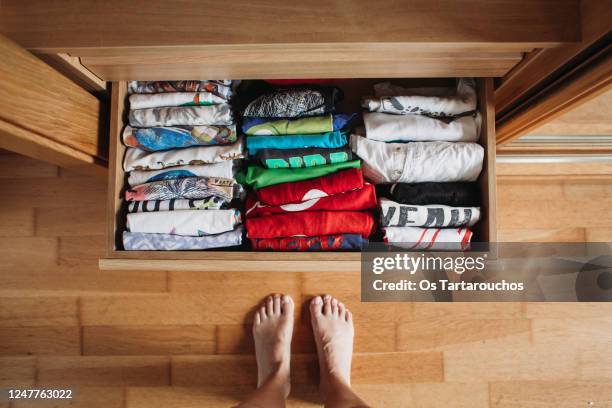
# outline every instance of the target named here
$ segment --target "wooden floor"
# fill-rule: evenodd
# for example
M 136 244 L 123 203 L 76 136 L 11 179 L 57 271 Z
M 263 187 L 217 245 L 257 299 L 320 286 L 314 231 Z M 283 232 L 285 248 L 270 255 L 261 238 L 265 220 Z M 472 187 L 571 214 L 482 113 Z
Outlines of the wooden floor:
M 105 183 L 61 171 L 55 167 L 11 154 L 0 154 L 0 387 L 66 387 L 76 389 L 72 407 L 216 407 L 231 405 L 253 387 L 256 373 L 249 330 L 252 308 L 270 292 L 290 293 L 298 303 L 294 344 L 292 407 L 314 406 L 317 402 L 315 353 L 304 305 L 312 295 L 329 292 L 346 302 L 354 313 L 357 334 L 353 372 L 354 387 L 371 405 L 385 407 L 594 407 L 612 407 L 612 304 L 414 303 L 360 304 L 358 275 L 329 272 L 321 274 L 295 273 L 107 272 L 97 271 L 97 258 L 103 253 L 105 213 Z M 499 181 L 499 237 L 510 240 L 612 240 L 612 181 Z M 13 407 L 63 407 L 68 403 L 19 403 Z

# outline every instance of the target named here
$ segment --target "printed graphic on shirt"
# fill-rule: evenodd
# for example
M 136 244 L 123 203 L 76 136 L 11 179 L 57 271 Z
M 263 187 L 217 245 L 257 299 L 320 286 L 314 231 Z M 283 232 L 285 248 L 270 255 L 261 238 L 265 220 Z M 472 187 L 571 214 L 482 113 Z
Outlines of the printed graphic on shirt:
M 424 206 L 400 204 L 384 198 L 380 198 L 379 203 L 381 211 L 380 224 L 385 227 L 389 226 L 400 227 L 408 226 L 429 227 L 449 227 L 472 226 L 480 219 L 480 209 L 476 207 L 452 207 L 441 205 L 432 205 Z
M 346 162 L 352 159 L 352 151 L 348 148 L 333 149 L 313 148 L 286 150 L 278 149 L 263 149 L 257 152 L 257 159 L 267 168 L 295 168 L 319 166 L 321 165 Z

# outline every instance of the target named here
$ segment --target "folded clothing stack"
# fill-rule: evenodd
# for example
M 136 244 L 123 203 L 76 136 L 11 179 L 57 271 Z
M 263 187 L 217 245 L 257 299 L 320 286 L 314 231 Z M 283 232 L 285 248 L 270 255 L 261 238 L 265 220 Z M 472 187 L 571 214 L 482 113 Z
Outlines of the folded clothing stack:
M 216 81 L 182 81 L 130 82 L 128 87 L 130 107 L 129 124 L 123 131 L 122 139 L 127 148 L 124 158 L 124 171 L 129 172 L 128 181 L 129 187 L 125 193 L 128 209 L 126 229 L 123 234 L 123 245 L 126 250 L 198 250 L 241 245 L 243 233 L 240 210 L 231 207 L 231 201 L 240 197 L 243 188 L 234 180 L 234 161 L 244 157 L 242 140 L 238 139 L 230 102 L 233 92 L 232 80 Z
M 350 141 L 352 150 L 362 159 L 365 178 L 376 184 L 394 184 L 388 189 L 379 189 L 380 222 L 386 242 L 407 244 L 410 248 L 460 250 L 468 249 L 472 235 L 470 228 L 480 220 L 479 196 L 476 182 L 483 167 L 484 149 L 478 142 L 480 134 L 480 114 L 476 111 L 477 101 L 474 79 L 458 79 L 456 88 L 405 88 L 386 83 L 376 84 L 374 88 L 376 96 L 362 98 L 362 106 L 370 112 L 364 113 L 365 137 L 353 134 Z
M 370 211 L 376 207 L 376 194 L 374 186 L 364 182 L 359 160 L 354 160 L 345 133 L 355 114 L 335 114 L 335 105 L 342 97 L 342 91 L 335 87 L 293 82 L 291 86 L 273 87 L 248 102 L 243 109 L 243 129 L 249 154 L 253 162 L 244 175 L 244 183 L 253 189 L 246 202 L 246 229 L 254 250 L 304 251 L 359 250 L 366 242 L 374 228 L 374 217 Z

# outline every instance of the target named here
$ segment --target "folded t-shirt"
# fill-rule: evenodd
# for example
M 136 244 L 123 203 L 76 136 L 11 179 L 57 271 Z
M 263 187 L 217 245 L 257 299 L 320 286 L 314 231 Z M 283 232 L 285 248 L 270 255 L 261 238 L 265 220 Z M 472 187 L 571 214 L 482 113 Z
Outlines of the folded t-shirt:
M 473 226 L 480 218 L 480 207 L 453 207 L 442 205 L 413 205 L 401 204 L 385 198 L 379 198 L 380 216 L 380 224 L 384 227 L 392 226 L 397 227 L 411 226 L 420 227 L 452 227 Z
M 223 162 L 200 165 L 193 165 L 179 166 L 158 170 L 147 171 L 137 170 L 129 172 L 128 185 L 133 186 L 163 180 L 191 177 L 217 177 L 233 179 L 233 161 L 225 161 Z
M 480 206 L 480 190 L 477 182 L 448 182 L 444 183 L 428 182 L 424 183 L 400 183 L 389 185 L 381 185 L 377 186 L 377 192 L 379 196 L 389 197 L 399 203 L 413 205 L 427 205 L 434 204 L 458 207 L 476 207 Z
M 291 118 L 322 115 L 332 113 L 335 109 L 335 104 L 341 100 L 343 96 L 342 92 L 338 87 L 324 86 L 301 86 L 303 87 L 283 88 L 276 89 L 269 93 L 262 95 L 251 101 L 244 110 L 243 115 L 245 117 L 286 118 Z
M 143 251 L 150 250 L 167 250 L 171 251 L 200 250 L 237 246 L 242 244 L 243 226 L 237 226 L 234 230 L 214 235 L 196 237 L 167 234 L 145 233 L 123 231 L 123 245 L 125 250 L 139 250 Z
M 297 168 L 318 166 L 333 163 L 345 162 L 352 159 L 352 151 L 347 147 L 333 149 L 317 148 L 293 149 L 286 150 L 282 149 L 263 149 L 258 151 L 257 155 L 257 159 L 265 168 Z
M 233 125 L 233 118 L 231 108 L 229 104 L 218 104 L 220 105 L 198 106 L 164 107 L 130 110 L 128 117 L 130 126 L 137 127 L 169 126 L 184 125 L 198 126 L 205 125 Z
M 469 228 L 431 228 L 409 227 L 383 227 L 384 241 L 388 243 L 399 244 L 403 247 L 411 249 L 426 250 L 444 250 L 453 251 L 468 250 L 470 246 L 470 242 L 473 234 Z
M 403 182 L 407 183 L 434 182 L 476 181 L 482 169 L 484 156 L 484 148 L 477 143 L 449 142 L 421 142 L 399 143 L 387 143 L 375 141 L 351 134 L 351 148 L 363 161 L 364 176 L 370 181 L 376 184 Z
M 212 210 L 202 211 L 198 210 L 168 211 L 128 213 L 126 227 L 131 232 L 156 233 L 189 236 L 200 236 L 218 234 L 233 230 L 235 226 L 241 222 L 240 213 L 237 209 L 228 209 L 226 210 Z
M 246 139 L 246 145 L 250 155 L 256 155 L 262 149 L 290 149 L 313 148 L 338 148 L 348 145 L 347 135 L 339 131 L 316 134 L 292 135 L 283 135 L 280 137 L 276 135 L 266 136 L 248 136 Z
M 432 116 L 434 117 L 455 116 L 475 110 L 477 105 L 477 98 L 474 79 L 470 78 L 463 78 L 458 79 L 456 89 L 454 93 L 449 92 L 442 95 L 423 95 L 413 94 L 413 90 L 385 83 L 375 85 L 376 97 L 364 97 L 362 100 L 362 106 L 372 112 L 378 112 L 396 114 L 412 114 Z
M 398 116 L 381 113 L 364 113 L 363 117 L 365 128 L 365 135 L 369 139 L 387 142 L 402 141 L 442 141 L 465 142 L 475 142 L 479 140 L 481 119 L 479 114 L 465 116 L 449 121 L 418 115 L 408 115 Z
M 222 197 L 216 196 L 212 196 L 202 199 L 178 199 L 162 200 L 140 201 L 130 201 L 128 204 L 128 213 L 138 212 L 172 211 L 193 210 L 221 209 L 221 207 L 229 202 Z
M 285 135 L 308 134 L 313 134 L 344 130 L 357 115 L 353 114 L 329 114 L 321 116 L 298 118 L 284 118 L 280 119 L 274 118 L 244 117 L 242 127 L 243 132 L 248 135 Z
M 209 92 L 175 92 L 171 93 L 141 94 L 134 94 L 130 95 L 129 100 L 130 109 L 143 109 L 159 107 L 174 106 L 188 106 L 209 105 L 227 103 L 226 99 Z
M 244 158 L 242 137 L 239 137 L 237 142 L 230 145 L 208 146 L 197 146 L 180 149 L 153 152 L 149 152 L 136 148 L 128 148 L 125 153 L 124 160 L 124 171 L 143 170 L 158 170 L 170 167 L 188 165 L 198 165 L 216 163 Z
M 374 218 L 370 212 L 350 211 L 306 211 L 287 214 L 282 214 L 266 216 L 255 218 L 247 218 L 246 222 L 247 234 L 249 238 L 272 238 L 302 236 L 314 236 L 346 233 L 359 234 L 365 238 L 372 234 L 374 226 Z
M 237 139 L 235 125 L 222 126 L 218 125 L 188 126 L 134 128 L 128 125 L 124 129 L 122 136 L 123 141 L 126 146 L 138 148 L 149 151 L 157 151 L 195 146 L 222 145 L 234 143 Z
M 259 189 L 256 193 L 258 198 L 262 203 L 273 206 L 294 203 L 298 203 L 312 199 L 325 197 L 350 191 L 362 188 L 364 183 L 361 168 L 350 168 L 327 175 L 307 180 L 278 184 Z
M 196 80 L 191 80 L 187 81 L 132 81 L 128 82 L 128 93 L 133 94 L 151 94 L 164 93 L 187 92 L 210 92 L 227 100 L 231 98 L 232 94 L 232 80 L 210 80 L 206 81 Z
M 245 210 L 246 217 L 258 217 L 260 216 L 301 211 L 356 211 L 373 209 L 377 206 L 375 187 L 369 183 L 364 183 L 363 188 L 347 192 L 319 198 L 315 198 L 297 203 L 274 206 L 270 206 L 258 201 L 254 195 L 247 196 Z
M 324 251 L 347 250 L 359 250 L 368 243 L 368 240 L 357 234 L 336 234 L 330 235 L 308 237 L 265 238 L 259 238 L 251 239 L 253 250 L 264 251 L 268 250 L 273 251 Z
M 301 181 L 323 176 L 345 169 L 354 168 L 358 168 L 362 165 L 358 159 L 351 161 L 312 167 L 291 169 L 266 169 L 256 166 L 249 166 L 246 175 L 237 173 L 236 178 L 242 184 L 247 185 L 256 190 L 269 186 L 277 184 Z
M 159 200 L 182 199 L 201 199 L 213 196 L 221 197 L 224 201 L 230 201 L 235 197 L 239 196 L 241 186 L 232 179 L 228 179 L 216 177 L 189 177 L 187 178 L 162 180 L 135 186 L 128 189 L 125 193 L 125 197 L 127 201 L 144 201 Z

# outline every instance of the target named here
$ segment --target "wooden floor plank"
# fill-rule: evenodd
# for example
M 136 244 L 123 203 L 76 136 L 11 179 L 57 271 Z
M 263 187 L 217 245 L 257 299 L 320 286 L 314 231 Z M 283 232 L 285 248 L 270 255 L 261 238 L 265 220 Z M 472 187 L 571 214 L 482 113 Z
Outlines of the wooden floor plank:
M 57 326 L 79 326 L 78 313 L 78 299 L 75 297 L 39 297 L 27 298 L 19 297 L 15 298 L 11 297 L 0 297 L 0 327 Z
M 520 303 L 504 302 L 488 302 L 484 303 L 472 302 L 456 302 L 448 303 L 442 302 L 438 303 L 424 302 L 414 303 L 414 315 L 415 319 L 445 319 L 450 318 L 454 320 L 496 319 L 517 319 L 522 317 L 523 311 Z
M 191 354 L 213 354 L 215 350 L 215 326 L 211 325 L 203 326 L 184 326 L 165 325 L 161 326 L 87 326 L 83 328 L 83 355 L 168 355 Z
M 124 408 L 124 396 L 125 392 L 123 387 L 95 386 L 71 386 L 73 399 L 67 400 L 23 400 L 14 403 L 13 408 L 34 408 L 38 407 L 45 408 L 59 408 L 68 406 L 71 408 Z
M 104 247 L 106 243 L 106 237 L 103 233 L 98 235 L 64 236 L 59 236 L 59 249 L 58 262 L 60 266 L 65 266 L 78 267 L 84 265 L 93 265 L 97 267 L 98 260 L 105 255 Z
M 72 327 L 53 326 L 51 327 L 0 327 L 0 355 L 5 356 L 28 355 L 81 355 L 80 328 L 76 326 Z
M 5 270 L 0 269 L 0 294 L 7 296 L 68 296 L 84 294 L 102 294 L 108 296 L 130 293 L 165 293 L 167 289 L 167 278 L 165 272 L 153 271 L 101 271 L 94 265 L 73 267 L 55 266 L 42 268 L 33 266 L 17 271 L 13 268 Z
M 399 324 L 397 330 L 397 349 L 401 351 L 430 350 L 443 350 L 462 349 L 469 345 L 482 346 L 486 344 L 492 344 L 502 346 L 506 343 L 513 344 L 529 344 L 531 332 L 531 322 L 527 319 L 496 319 L 462 320 L 438 319 L 434 320 L 416 320 L 412 322 L 404 322 Z
M 19 179 L 3 179 L 0 185 L 0 196 L 5 197 L 11 197 L 11 206 L 20 207 L 42 208 L 88 206 L 98 206 L 102 202 L 106 202 L 106 185 L 103 180 L 87 177 L 63 178 L 54 178 L 28 179 L 26 183 Z
M 49 267 L 53 267 L 57 265 L 58 241 L 56 237 L 0 237 L 0 258 L 2 261 L 0 264 L 0 275 L 16 274 L 19 270 L 27 268 L 40 270 Z
M 38 363 L 38 384 L 46 386 L 165 386 L 170 384 L 170 366 L 168 357 L 148 356 L 144 357 L 124 356 L 97 356 L 57 357 L 40 357 Z
M 32 179 L 51 178 L 58 177 L 59 169 L 57 166 L 38 160 L 23 156 L 1 149 L 0 150 L 0 179 Z
M 0 387 L 6 388 L 13 387 L 22 387 L 34 385 L 36 380 L 36 358 L 31 356 L 17 357 L 12 356 L 10 357 L 0 357 Z
M 568 348 L 557 348 L 546 346 L 527 346 L 519 344 L 515 346 L 470 348 L 444 351 L 444 373 L 446 381 L 470 381 L 470 379 L 477 378 L 482 381 L 498 381 L 523 380 L 527 381 L 546 380 L 573 380 L 577 378 L 580 365 L 580 357 L 579 352 Z
M 356 322 L 355 333 L 356 331 L 354 349 L 357 352 L 390 352 L 395 350 L 395 324 L 386 322 L 364 322 L 362 323 Z M 246 325 L 218 325 L 216 342 L 218 354 L 246 354 L 254 352 L 254 347 L 252 333 L 252 326 L 248 324 Z M 316 348 L 311 325 L 300 322 L 294 326 L 294 333 L 292 343 L 292 352 L 301 354 L 316 353 Z
M 493 382 L 490 387 L 490 399 L 492 408 L 544 407 L 556 408 L 595 407 L 607 407 L 612 406 L 612 382 L 597 383 L 591 382 L 548 381 L 523 381 L 519 382 Z
M 0 211 L 0 237 L 5 237 L 9 238 L 14 237 L 29 237 L 34 235 L 34 209 L 25 207 L 27 208 L 13 208 Z
M 36 208 L 36 221 L 35 228 L 37 236 L 89 236 L 97 234 L 102 235 L 106 227 L 105 206 L 105 202 L 101 202 L 96 205 L 88 206 L 80 206 L 76 201 L 73 206 L 65 207 L 43 208 Z

